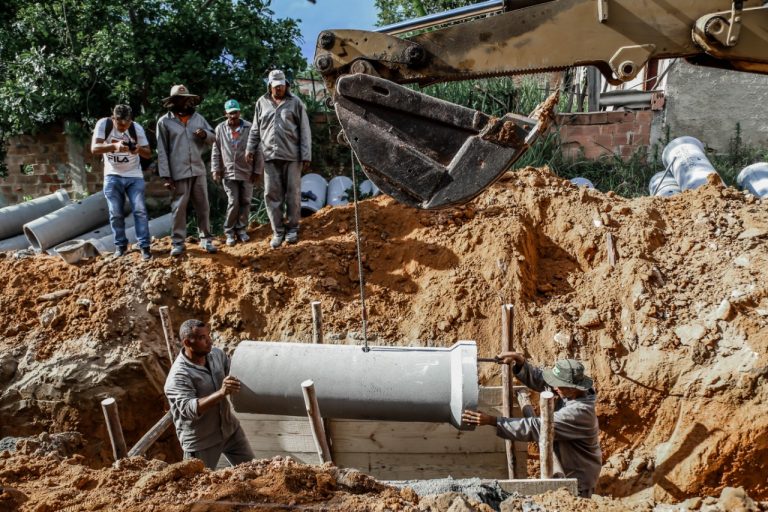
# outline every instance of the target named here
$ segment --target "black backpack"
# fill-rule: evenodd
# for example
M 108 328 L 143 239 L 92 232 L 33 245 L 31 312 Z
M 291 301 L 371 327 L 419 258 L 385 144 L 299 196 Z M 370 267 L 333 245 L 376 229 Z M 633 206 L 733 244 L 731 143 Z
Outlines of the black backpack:
M 140 160 L 140 164 L 142 171 L 145 171 L 151 167 L 156 168 L 154 164 L 154 155 L 150 160 L 139 155 Z M 110 134 L 114 127 L 112 117 L 106 118 L 105 129 L 103 139 L 106 140 L 108 135 Z M 134 124 L 132 121 L 128 129 L 129 135 L 134 142 L 138 142 L 136 129 Z M 150 142 L 150 148 L 153 149 L 150 138 L 145 131 L 145 135 L 147 135 L 148 142 Z

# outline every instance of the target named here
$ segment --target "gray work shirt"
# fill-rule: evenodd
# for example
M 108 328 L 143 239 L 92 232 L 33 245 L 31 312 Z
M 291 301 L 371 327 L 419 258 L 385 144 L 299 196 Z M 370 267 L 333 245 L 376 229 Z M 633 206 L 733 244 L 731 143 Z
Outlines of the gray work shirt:
M 158 171 L 159 176 L 163 178 L 171 178 L 175 181 L 198 176 L 203 176 L 207 173 L 202 155 L 213 143 L 215 138 L 213 130 L 203 116 L 196 112 L 189 117 L 186 126 L 173 112 L 168 112 L 158 120 L 156 130 L 157 137 Z M 193 134 L 198 129 L 203 129 L 206 133 L 206 139 L 201 139 Z
M 215 130 L 215 137 L 211 157 L 211 172 L 216 173 L 221 173 L 223 178 L 233 180 L 246 181 L 250 180 L 254 171 L 254 165 L 247 162 L 246 157 L 246 147 L 251 127 L 251 123 L 240 118 L 240 123 L 234 134 L 226 121 L 219 124 Z
M 226 440 L 237 430 L 239 423 L 232 412 L 229 400 L 223 399 L 201 415 L 198 414 L 198 399 L 208 396 L 219 390 L 230 368 L 230 358 L 220 349 L 214 347 L 206 357 L 206 366 L 201 366 L 193 363 L 181 352 L 173 363 L 165 383 L 164 390 L 169 403 L 174 425 L 181 445 L 184 451 L 191 452 L 207 449 Z
M 595 409 L 596 401 L 596 393 L 591 388 L 584 397 L 575 399 L 559 399 L 554 416 L 554 449 L 568 478 L 576 478 L 578 482 L 579 494 L 587 497 L 591 495 L 596 485 L 602 465 L 602 455 L 599 443 L 599 427 Z M 497 435 L 504 438 L 522 441 L 539 441 L 541 423 L 539 418 L 499 418 L 497 422 Z M 526 362 L 515 374 L 528 388 L 537 391 L 544 391 L 546 386 L 541 369 L 535 367 Z
M 265 161 L 277 160 L 290 161 L 311 161 L 311 133 L 309 119 L 303 102 L 297 97 L 287 92 L 283 102 L 278 105 L 269 92 L 257 100 L 253 124 L 248 140 L 247 151 L 255 154 L 257 147 L 261 149 Z

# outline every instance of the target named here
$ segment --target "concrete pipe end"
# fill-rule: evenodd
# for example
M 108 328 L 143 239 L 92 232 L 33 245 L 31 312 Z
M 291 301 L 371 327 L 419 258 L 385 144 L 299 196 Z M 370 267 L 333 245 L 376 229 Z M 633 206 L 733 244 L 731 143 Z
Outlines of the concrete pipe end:
M 451 398 L 450 402 L 451 418 L 451 424 L 459 430 L 474 430 L 475 426 L 462 423 L 461 417 L 464 409 L 476 410 L 478 405 L 479 393 L 477 366 L 477 347 L 475 341 L 463 340 L 458 342 L 451 347 Z
M 23 231 L 32 248 L 36 252 L 42 251 L 41 243 L 40 242 L 35 234 L 32 229 L 30 229 L 28 225 L 23 225 Z

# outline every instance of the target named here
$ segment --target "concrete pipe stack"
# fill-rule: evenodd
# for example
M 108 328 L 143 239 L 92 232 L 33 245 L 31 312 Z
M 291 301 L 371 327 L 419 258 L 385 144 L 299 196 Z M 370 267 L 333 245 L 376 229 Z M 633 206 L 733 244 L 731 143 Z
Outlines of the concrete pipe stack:
M 374 197 L 380 195 L 381 193 L 380 189 L 370 180 L 364 180 L 360 185 L 360 193 L 367 197 Z
M 61 189 L 52 194 L 0 209 L 0 251 L 23 249 L 29 247 L 30 243 L 24 235 L 23 225 L 64 207 L 71 201 L 65 189 Z
M 706 156 L 704 146 L 698 139 L 688 136 L 673 139 L 665 148 L 662 155 L 662 160 L 666 168 L 670 169 L 681 190 L 687 190 L 694 189 L 706 184 L 709 175 L 718 174 Z
M 569 180 L 570 182 L 578 187 L 586 187 L 591 189 L 595 189 L 595 187 L 593 183 L 589 179 L 582 177 L 574 177 Z
M 737 177 L 737 184 L 743 189 L 760 198 L 768 197 L 768 162 L 759 162 L 744 168 Z
M 261 341 L 246 341 L 239 344 L 233 355 L 230 374 L 241 380 L 241 391 L 230 398 L 237 412 L 298 416 L 306 414 L 301 383 L 309 379 L 314 381 L 320 412 L 325 418 L 335 418 L 392 421 L 448 422 L 459 428 L 471 428 L 461 423 L 462 409 L 476 409 L 479 391 L 477 376 L 477 348 L 474 341 L 460 341 L 450 348 L 414 348 L 374 346 L 367 353 L 359 346 L 293 343 Z
M 22 227 L 33 249 L 42 252 L 56 245 L 104 224 L 108 222 L 109 218 L 107 201 L 103 193 L 98 192 L 80 201 L 74 202 L 62 208 L 27 223 Z

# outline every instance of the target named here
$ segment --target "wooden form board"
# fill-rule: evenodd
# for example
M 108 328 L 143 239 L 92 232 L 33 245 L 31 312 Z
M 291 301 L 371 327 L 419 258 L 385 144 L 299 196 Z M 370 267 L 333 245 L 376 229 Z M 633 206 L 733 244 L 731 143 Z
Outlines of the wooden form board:
M 448 424 L 417 422 L 393 422 L 332 419 L 328 421 L 332 440 L 331 450 L 335 464 L 340 467 L 352 467 L 385 480 L 442 478 L 450 476 L 457 478 L 477 477 L 484 478 L 505 478 L 507 470 L 504 440 L 496 436 L 493 427 L 480 427 L 472 431 L 460 431 Z M 289 456 L 301 462 L 315 464 L 319 462 L 308 419 L 304 417 L 297 417 L 236 413 L 257 458 L 269 458 L 276 455 Z M 501 401 L 501 387 L 480 387 L 479 409 L 490 414 L 500 415 Z M 524 466 L 527 459 L 527 443 L 516 443 L 515 453 Z M 513 415 L 521 416 L 517 407 Z

